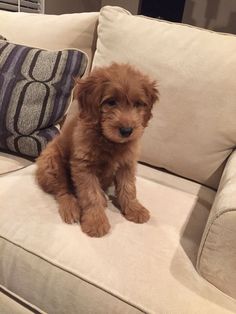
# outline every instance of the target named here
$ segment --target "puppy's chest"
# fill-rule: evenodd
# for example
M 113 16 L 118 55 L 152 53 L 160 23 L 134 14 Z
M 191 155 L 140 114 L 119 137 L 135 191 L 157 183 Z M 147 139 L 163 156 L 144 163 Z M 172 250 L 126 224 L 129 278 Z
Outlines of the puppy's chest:
M 103 155 L 103 157 L 101 156 L 97 161 L 95 164 L 97 175 L 100 178 L 102 178 L 114 176 L 116 172 L 119 167 L 120 166 L 118 161 L 114 159 L 113 160 L 109 158 L 105 159 Z
M 117 171 L 122 165 L 122 164 L 126 162 L 126 158 L 120 154 L 119 155 L 106 153 L 107 152 L 103 152 L 99 157 L 98 155 L 95 162 L 95 166 L 97 175 L 100 179 L 105 178 L 109 178 L 114 177 Z
M 86 156 L 91 166 L 95 172 L 99 179 L 108 178 L 114 177 L 114 176 L 119 168 L 133 160 L 135 156 L 135 151 L 134 146 L 124 145 L 112 145 L 108 146 L 104 145 L 98 145 L 93 147 L 95 149 L 90 149 Z

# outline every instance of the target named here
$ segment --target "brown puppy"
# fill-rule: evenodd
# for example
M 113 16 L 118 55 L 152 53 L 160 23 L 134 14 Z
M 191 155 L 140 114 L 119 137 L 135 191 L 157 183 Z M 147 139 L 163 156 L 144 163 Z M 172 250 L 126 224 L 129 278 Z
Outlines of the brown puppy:
M 109 231 L 110 226 L 104 210 L 107 205 L 107 201 L 104 192 L 114 181 L 116 192 L 116 197 L 122 213 L 128 220 L 138 223 L 145 223 L 149 218 L 149 212 L 136 200 L 135 173 L 139 140 L 151 116 L 152 106 L 158 98 L 158 93 L 154 82 L 128 64 L 113 64 L 107 67 L 95 69 L 88 78 L 78 81 L 78 91 L 79 113 L 65 126 L 60 135 L 55 138 L 45 149 L 37 161 L 37 180 L 43 190 L 54 195 L 59 204 L 59 212 L 63 220 L 67 223 L 72 223 L 80 220 L 82 230 L 90 236 L 99 237 L 104 235 Z

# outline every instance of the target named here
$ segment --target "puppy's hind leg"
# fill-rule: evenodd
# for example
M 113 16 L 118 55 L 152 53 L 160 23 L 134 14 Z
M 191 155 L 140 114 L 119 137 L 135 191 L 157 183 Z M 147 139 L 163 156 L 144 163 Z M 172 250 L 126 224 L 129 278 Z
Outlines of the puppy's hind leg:
M 72 192 L 70 180 L 68 171 L 66 165 L 66 163 L 55 140 L 49 144 L 37 160 L 37 165 L 36 176 L 38 183 L 43 190 L 48 193 L 53 194 L 59 205 L 59 213 L 63 221 L 70 224 L 79 221 L 80 217 L 80 211 L 77 199 Z

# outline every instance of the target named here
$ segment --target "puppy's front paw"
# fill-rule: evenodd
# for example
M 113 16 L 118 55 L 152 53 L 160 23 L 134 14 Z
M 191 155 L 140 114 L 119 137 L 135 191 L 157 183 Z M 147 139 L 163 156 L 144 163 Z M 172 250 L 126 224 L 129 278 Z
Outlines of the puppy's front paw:
M 62 197 L 58 200 L 59 202 L 59 213 L 62 219 L 65 223 L 70 224 L 79 222 L 80 216 L 80 209 L 76 198 L 72 195 L 69 195 L 69 194 Z
M 92 237 L 101 237 L 108 233 L 110 228 L 110 225 L 108 219 L 103 211 L 104 210 L 94 210 L 90 209 L 92 210 L 86 210 L 83 214 L 81 218 L 81 228 L 83 232 Z
M 137 203 L 136 204 L 131 207 L 133 208 L 126 209 L 123 213 L 126 219 L 133 222 L 138 223 L 144 223 L 148 221 L 150 217 L 149 211 L 144 207 L 141 204 Z

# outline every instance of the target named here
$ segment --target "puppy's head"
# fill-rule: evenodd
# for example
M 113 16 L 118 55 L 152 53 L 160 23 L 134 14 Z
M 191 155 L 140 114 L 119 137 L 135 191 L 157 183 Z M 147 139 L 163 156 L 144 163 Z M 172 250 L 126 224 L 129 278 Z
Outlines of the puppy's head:
M 80 109 L 80 117 L 93 125 L 97 124 L 100 128 L 100 132 L 109 140 L 116 143 L 122 143 L 138 139 L 142 135 L 143 131 L 151 117 L 151 112 L 153 105 L 158 100 L 158 92 L 155 86 L 155 82 L 151 80 L 140 72 L 129 65 L 125 64 L 118 64 L 114 63 L 107 67 L 95 69 L 88 78 L 78 81 L 78 98 Z

